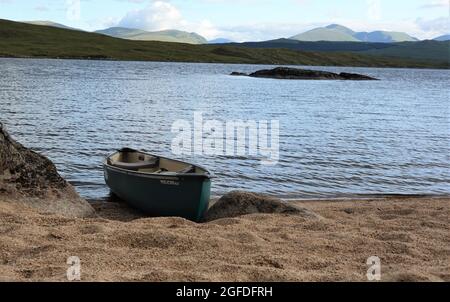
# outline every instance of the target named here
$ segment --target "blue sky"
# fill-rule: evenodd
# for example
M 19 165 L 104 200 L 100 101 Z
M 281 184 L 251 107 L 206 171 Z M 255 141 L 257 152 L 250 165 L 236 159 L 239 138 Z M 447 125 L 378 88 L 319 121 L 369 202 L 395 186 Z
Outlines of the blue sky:
M 91 31 L 112 26 L 119 26 L 139 28 L 147 30 L 157 30 L 173 28 L 182 30 L 198 32 L 209 39 L 223 37 L 238 41 L 251 40 L 263 40 L 282 37 L 288 37 L 318 26 L 338 23 L 359 31 L 382 30 L 404 31 L 419 38 L 430 38 L 450 32 L 449 26 L 450 0 L 288 0 L 31 0 L 0 0 L 0 18 L 19 21 L 32 20 L 48 20 Z

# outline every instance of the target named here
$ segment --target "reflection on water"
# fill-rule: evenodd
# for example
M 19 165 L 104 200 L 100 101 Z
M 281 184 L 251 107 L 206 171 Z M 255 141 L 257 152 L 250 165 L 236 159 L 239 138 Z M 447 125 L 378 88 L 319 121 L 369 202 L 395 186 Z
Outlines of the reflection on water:
M 123 146 L 128 146 L 169 156 L 172 139 L 171 126 L 178 119 L 192 120 L 194 111 L 202 111 L 207 119 L 230 120 L 267 120 L 276 119 L 280 121 L 280 159 L 277 167 L 261 166 L 259 158 L 233 158 L 222 156 L 196 156 L 180 158 L 208 167 L 218 177 L 214 180 L 213 193 L 218 195 L 233 189 L 258 191 L 291 198 L 326 197 L 359 194 L 450 194 L 449 71 L 427 70 L 355 68 L 320 68 L 325 70 L 357 72 L 380 78 L 381 81 L 358 82 L 342 81 L 289 81 L 233 77 L 226 75 L 233 71 L 251 72 L 264 66 L 238 65 L 87 61 L 0 59 L 0 119 L 20 142 L 50 157 L 63 175 L 73 183 L 85 198 L 101 198 L 107 196 L 108 190 L 104 183 L 101 162 L 106 155 Z

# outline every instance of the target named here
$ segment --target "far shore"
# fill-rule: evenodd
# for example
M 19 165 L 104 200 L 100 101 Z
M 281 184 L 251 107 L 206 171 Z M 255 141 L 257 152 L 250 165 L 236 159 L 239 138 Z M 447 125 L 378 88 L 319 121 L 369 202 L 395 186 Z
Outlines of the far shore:
M 138 41 L 119 39 L 99 34 L 37 25 L 23 23 L 0 19 L 3 39 L 0 39 L 0 57 L 31 58 L 86 59 L 121 61 L 180 62 L 203 63 L 218 63 L 281 65 L 310 66 L 376 67 L 381 68 L 420 68 L 445 69 L 449 68 L 448 60 L 441 56 L 430 58 L 414 55 L 405 54 L 400 56 L 361 54 L 350 50 L 344 51 L 314 51 L 296 50 L 285 48 L 250 48 L 227 45 L 203 44 L 199 45 L 152 41 Z M 437 47 L 439 53 L 446 49 L 446 42 L 434 42 L 432 50 Z
M 268 66 L 285 66 L 308 67 L 312 67 L 319 68 L 323 67 L 327 68 L 331 67 L 344 68 L 366 68 L 389 69 L 406 69 L 429 70 L 450 70 L 449 66 L 445 64 L 427 65 L 390 65 L 386 66 L 382 65 L 358 65 L 318 64 L 279 63 L 275 62 L 271 63 L 267 62 L 232 62 L 210 61 L 183 61 L 171 60 L 163 61 L 159 60 L 133 59 L 106 58 L 88 57 L 69 57 L 52 57 L 30 56 L 7 56 L 0 54 L 0 59 L 23 59 L 46 60 L 64 60 L 87 61 L 116 62 L 141 62 L 164 63 L 194 64 L 223 64 L 232 66 L 243 65 Z
M 24 206 L 0 200 L 0 281 L 66 281 L 67 257 L 78 256 L 81 260 L 81 281 L 367 281 L 367 258 L 374 256 L 379 257 L 381 262 L 381 281 L 450 281 L 450 197 L 398 197 L 288 201 L 313 212 L 319 217 L 315 219 L 283 214 L 256 214 L 233 218 L 226 218 L 202 224 L 198 224 L 179 218 L 147 218 L 121 203 L 93 202 L 97 217 L 80 219 L 40 213 Z

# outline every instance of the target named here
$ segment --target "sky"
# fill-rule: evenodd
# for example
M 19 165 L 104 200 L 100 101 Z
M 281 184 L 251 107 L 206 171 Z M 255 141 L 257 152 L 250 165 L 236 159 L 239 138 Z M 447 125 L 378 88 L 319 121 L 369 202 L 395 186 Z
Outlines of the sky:
M 236 41 L 259 41 L 292 36 L 313 28 L 335 23 L 349 27 L 357 31 L 387 30 L 404 32 L 421 39 L 427 39 L 450 33 L 450 0 L 30 0 L 0 0 L 0 19 L 23 21 L 46 20 L 85 30 L 92 31 L 117 26 L 150 30 L 176 29 L 199 33 L 208 39 L 227 38 Z

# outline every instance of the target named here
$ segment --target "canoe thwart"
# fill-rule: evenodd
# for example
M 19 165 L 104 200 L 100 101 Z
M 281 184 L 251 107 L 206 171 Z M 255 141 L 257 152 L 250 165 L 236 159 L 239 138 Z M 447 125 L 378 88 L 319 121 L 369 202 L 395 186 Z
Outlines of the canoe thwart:
M 146 169 L 157 168 L 159 165 L 159 159 L 157 158 L 153 158 L 153 159 L 141 161 L 139 162 L 131 162 L 133 163 L 127 162 L 122 162 L 120 161 L 114 162 L 111 164 L 115 167 L 128 170 L 137 171 L 138 171 L 142 169 Z

